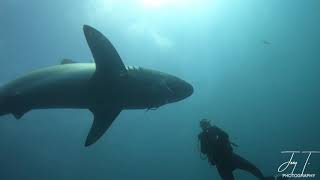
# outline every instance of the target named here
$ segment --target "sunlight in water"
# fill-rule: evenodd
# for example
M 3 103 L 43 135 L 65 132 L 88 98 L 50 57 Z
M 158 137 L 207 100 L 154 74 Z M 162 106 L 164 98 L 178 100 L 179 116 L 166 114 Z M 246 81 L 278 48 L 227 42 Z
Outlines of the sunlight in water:
M 86 23 L 95 24 L 102 26 L 108 23 L 110 27 L 114 22 L 118 27 L 119 25 L 128 26 L 130 30 L 132 26 L 136 29 L 158 29 L 163 24 L 183 24 L 187 24 L 187 21 L 194 25 L 198 22 L 205 21 L 207 16 L 208 18 L 212 12 L 214 13 L 217 7 L 216 0 L 87 0 L 83 7 L 86 11 L 87 18 Z M 156 37 L 163 33 L 156 33 L 152 32 L 149 36 Z M 161 42 L 167 42 L 163 44 L 171 44 L 161 38 Z M 143 24 L 142 27 L 137 27 L 137 24 Z M 127 27 L 123 27 L 122 29 L 127 29 Z M 154 38 L 158 40 L 160 38 Z
M 141 3 L 143 7 L 148 8 L 154 8 L 171 7 L 184 7 L 188 6 L 188 7 L 192 5 L 196 4 L 197 0 L 141 0 Z
M 177 0 L 143 0 L 142 3 L 143 6 L 147 8 L 158 8 L 162 6 L 169 5 L 173 3 L 175 3 L 173 2 Z

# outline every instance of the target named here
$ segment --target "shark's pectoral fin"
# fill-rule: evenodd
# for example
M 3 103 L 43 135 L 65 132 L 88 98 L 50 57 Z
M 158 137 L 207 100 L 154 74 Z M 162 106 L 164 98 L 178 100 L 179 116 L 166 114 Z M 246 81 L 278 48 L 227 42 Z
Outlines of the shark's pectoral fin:
M 83 28 L 84 33 L 88 44 L 93 55 L 96 66 L 95 78 L 99 78 L 100 77 L 104 79 L 108 78 L 115 79 L 117 78 L 126 71 L 125 65 L 123 63 L 119 55 L 114 47 L 110 41 L 101 33 L 97 30 L 87 25 L 84 25 Z
M 17 119 L 21 119 L 24 114 L 28 112 L 28 110 L 26 109 L 17 109 L 19 110 L 15 110 L 12 112 L 14 117 Z
M 95 143 L 106 131 L 110 126 L 114 120 L 119 114 L 121 112 L 121 108 L 115 108 L 107 109 L 100 107 L 96 108 L 94 108 L 90 109 L 94 116 L 94 120 L 91 128 L 86 140 L 85 145 L 85 146 L 89 146 Z
M 21 119 L 23 115 L 29 111 L 30 109 L 25 105 L 23 96 L 22 96 L 18 93 L 15 94 L 0 98 L 2 99 L 0 103 L 0 115 L 8 114 L 10 113 L 17 119 Z

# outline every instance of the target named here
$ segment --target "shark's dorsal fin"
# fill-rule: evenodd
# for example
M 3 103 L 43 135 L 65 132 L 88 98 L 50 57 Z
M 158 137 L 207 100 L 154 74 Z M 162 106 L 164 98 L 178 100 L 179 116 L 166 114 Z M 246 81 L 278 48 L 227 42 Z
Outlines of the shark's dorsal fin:
M 92 126 L 86 140 L 85 145 L 85 146 L 89 146 L 95 143 L 106 131 L 110 126 L 114 120 L 119 114 L 121 112 L 121 108 L 113 106 L 108 108 L 105 107 L 107 106 L 101 106 L 101 105 L 97 107 L 94 107 L 90 109 L 94 116 L 94 118 Z
M 83 28 L 84 33 L 88 44 L 93 55 L 96 66 L 95 78 L 99 78 L 101 75 L 104 79 L 107 78 L 115 78 L 120 77 L 120 75 L 127 71 L 119 55 L 114 47 L 108 39 L 101 33 L 97 30 L 87 25 L 84 25 Z

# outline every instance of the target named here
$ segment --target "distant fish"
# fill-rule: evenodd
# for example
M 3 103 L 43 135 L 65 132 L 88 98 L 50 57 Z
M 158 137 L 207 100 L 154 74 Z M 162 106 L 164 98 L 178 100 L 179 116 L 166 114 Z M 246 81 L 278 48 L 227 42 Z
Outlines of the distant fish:
M 76 63 L 76 62 L 70 59 L 63 59 L 61 62 L 61 64 L 71 64 Z
M 80 63 L 77 61 L 75 61 L 71 59 L 63 59 L 60 64 L 63 64 L 61 65 L 66 64 L 71 64 Z M 94 60 L 93 59 L 86 62 L 93 63 L 94 63 Z
M 262 43 L 266 45 L 270 45 L 272 43 L 266 40 L 262 40 Z

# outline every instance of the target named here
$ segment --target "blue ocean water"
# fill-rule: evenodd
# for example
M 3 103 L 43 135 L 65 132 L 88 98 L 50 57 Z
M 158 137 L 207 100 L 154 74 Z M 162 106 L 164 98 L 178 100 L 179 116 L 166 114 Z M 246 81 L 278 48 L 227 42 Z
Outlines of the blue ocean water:
M 125 64 L 146 67 L 170 73 L 189 81 L 194 87 L 195 93 L 185 100 L 162 107 L 155 111 L 134 110 L 123 111 L 100 141 L 87 149 L 83 145 L 92 122 L 91 112 L 84 110 L 36 110 L 28 113 L 18 122 L 11 115 L 0 117 L 0 180 L 35 180 L 110 179 L 114 180 L 137 179 L 141 180 L 186 179 L 220 179 L 217 170 L 199 157 L 197 136 L 200 131 L 199 120 L 205 117 L 229 133 L 231 140 L 240 145 L 235 151 L 254 163 L 266 174 L 276 174 L 278 166 L 289 158 L 279 152 L 292 150 L 305 151 L 320 151 L 319 135 L 320 105 L 320 33 L 320 0 L 246 0 L 242 1 L 230 0 L 133 0 L 129 1 L 103 0 L 72 1 L 68 0 L 45 1 L 37 0 L 22 1 L 14 0 L 0 0 L 0 84 L 4 84 L 12 79 L 36 69 L 57 64 L 64 58 L 70 58 L 82 62 L 90 62 L 92 57 L 82 31 L 82 25 L 88 24 L 103 32 L 114 44 Z M 315 179 L 320 179 L 320 155 L 315 154 L 311 159 L 306 171 L 319 174 Z M 236 180 L 250 180 L 255 178 L 245 172 L 235 171 Z

